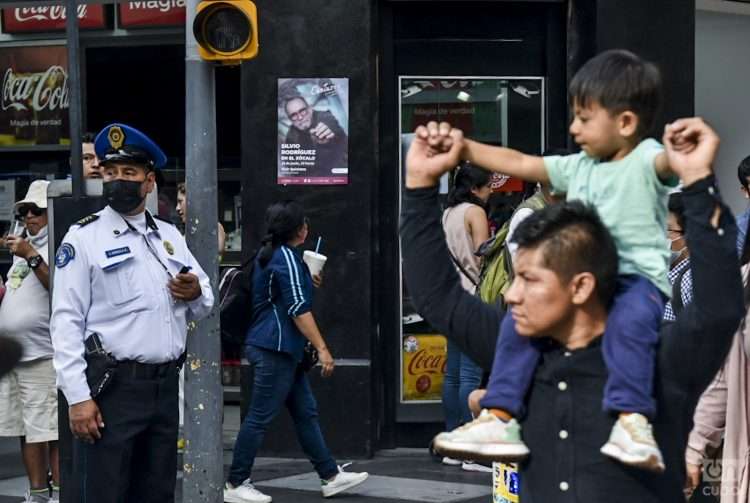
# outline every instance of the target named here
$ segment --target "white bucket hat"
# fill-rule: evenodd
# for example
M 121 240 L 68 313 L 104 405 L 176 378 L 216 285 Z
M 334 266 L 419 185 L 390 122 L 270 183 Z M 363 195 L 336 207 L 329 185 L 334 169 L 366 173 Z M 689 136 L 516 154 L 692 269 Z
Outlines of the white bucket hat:
M 47 209 L 47 189 L 50 182 L 46 180 L 36 180 L 31 183 L 24 199 L 15 203 L 14 208 L 15 209 L 24 204 L 35 204 L 38 208 Z

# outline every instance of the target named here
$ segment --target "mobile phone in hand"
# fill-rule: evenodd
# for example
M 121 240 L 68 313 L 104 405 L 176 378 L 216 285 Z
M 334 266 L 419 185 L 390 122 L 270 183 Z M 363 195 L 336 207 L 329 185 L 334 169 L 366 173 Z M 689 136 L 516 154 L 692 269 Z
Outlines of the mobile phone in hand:
M 191 269 L 191 267 L 189 266 L 184 266 L 180 269 L 179 274 L 184 274 L 188 273 Z

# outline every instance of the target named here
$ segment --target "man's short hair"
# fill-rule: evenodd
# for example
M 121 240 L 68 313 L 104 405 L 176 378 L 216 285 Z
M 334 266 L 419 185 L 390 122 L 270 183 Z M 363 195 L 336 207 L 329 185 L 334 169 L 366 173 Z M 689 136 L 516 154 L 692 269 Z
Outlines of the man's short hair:
M 738 166 L 737 172 L 740 183 L 746 190 L 750 190 L 748 186 L 748 179 L 750 176 L 750 155 L 742 160 Z
M 675 192 L 670 194 L 668 200 L 668 211 L 674 214 L 678 224 L 684 233 L 685 227 L 685 218 L 684 214 L 685 210 L 682 192 Z
M 571 106 L 575 103 L 584 108 L 592 103 L 597 103 L 611 114 L 617 114 L 629 110 L 639 117 L 637 135 L 639 139 L 648 136 L 652 131 L 661 106 L 662 94 L 662 82 L 660 72 L 657 66 L 626 50 L 608 50 L 598 55 L 587 62 L 576 72 L 569 86 L 569 97 Z
M 574 275 L 584 272 L 592 273 L 596 281 L 596 295 L 605 307 L 609 307 L 616 291 L 618 267 L 618 257 L 615 242 L 594 208 L 579 201 L 570 201 L 554 204 L 535 212 L 524 220 L 514 232 L 512 240 L 521 249 L 541 249 L 545 267 L 554 271 L 562 281 L 569 281 Z
M 177 186 L 177 192 L 180 194 L 186 195 L 186 186 L 185 182 L 179 182 Z
M 94 143 L 95 141 L 95 136 L 93 133 L 87 132 L 82 135 L 81 140 L 82 143 Z

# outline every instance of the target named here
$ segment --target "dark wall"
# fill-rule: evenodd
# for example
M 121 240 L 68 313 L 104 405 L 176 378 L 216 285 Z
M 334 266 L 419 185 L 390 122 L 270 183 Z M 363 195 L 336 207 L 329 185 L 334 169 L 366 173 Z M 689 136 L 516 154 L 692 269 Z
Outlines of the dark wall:
M 324 286 L 316 292 L 314 312 L 323 334 L 336 359 L 359 359 L 356 365 L 340 361 L 333 377 L 324 384 L 313 378 L 313 388 L 319 403 L 323 431 L 334 454 L 368 455 L 371 451 L 373 434 L 370 367 L 369 363 L 374 334 L 372 272 L 372 198 L 377 160 L 376 93 L 374 74 L 374 51 L 371 40 L 373 22 L 370 0 L 330 0 L 323 2 L 291 0 L 256 0 L 259 16 L 260 56 L 242 66 L 242 95 L 243 251 L 257 247 L 264 231 L 262 222 L 265 208 L 273 202 L 291 198 L 299 199 L 305 206 L 311 225 L 309 249 L 320 235 L 324 240 L 323 253 L 328 256 Z M 277 132 L 277 79 L 290 77 L 328 77 L 349 78 L 349 184 L 345 186 L 280 186 L 276 184 Z M 288 420 L 285 416 L 271 427 L 266 443 L 267 452 L 299 452 Z

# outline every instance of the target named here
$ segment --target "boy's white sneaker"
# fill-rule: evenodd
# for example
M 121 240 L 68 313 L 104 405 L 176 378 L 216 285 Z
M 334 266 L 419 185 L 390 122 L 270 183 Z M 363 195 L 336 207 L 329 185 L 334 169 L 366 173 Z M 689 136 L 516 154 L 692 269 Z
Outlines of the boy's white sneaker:
M 467 460 L 468 461 L 463 461 L 462 466 L 462 470 L 467 471 L 473 472 L 492 473 L 493 471 L 492 466 L 487 466 L 480 463 L 477 463 L 473 461 Z
M 656 472 L 663 472 L 665 468 L 662 454 L 654 438 L 652 426 L 646 417 L 637 413 L 620 415 L 613 427 L 608 442 L 599 450 L 604 454 L 625 464 Z
M 333 479 L 327 480 L 321 480 L 321 489 L 323 497 L 327 498 L 354 487 L 362 483 L 368 478 L 369 474 L 366 472 L 345 472 L 341 466 L 338 467 L 339 472 Z
M 233 488 L 229 482 L 225 483 L 223 494 L 224 499 L 223 501 L 227 503 L 271 503 L 272 497 L 261 492 L 256 489 L 248 478 L 240 485 Z
M 506 422 L 499 419 L 487 410 L 482 410 L 479 416 L 472 421 L 449 432 L 445 432 L 436 436 L 433 442 L 434 450 L 442 455 L 460 459 L 467 459 L 491 462 L 495 461 L 514 462 L 521 461 L 529 455 L 529 449 L 522 440 L 520 434 L 521 427 L 515 419 Z

